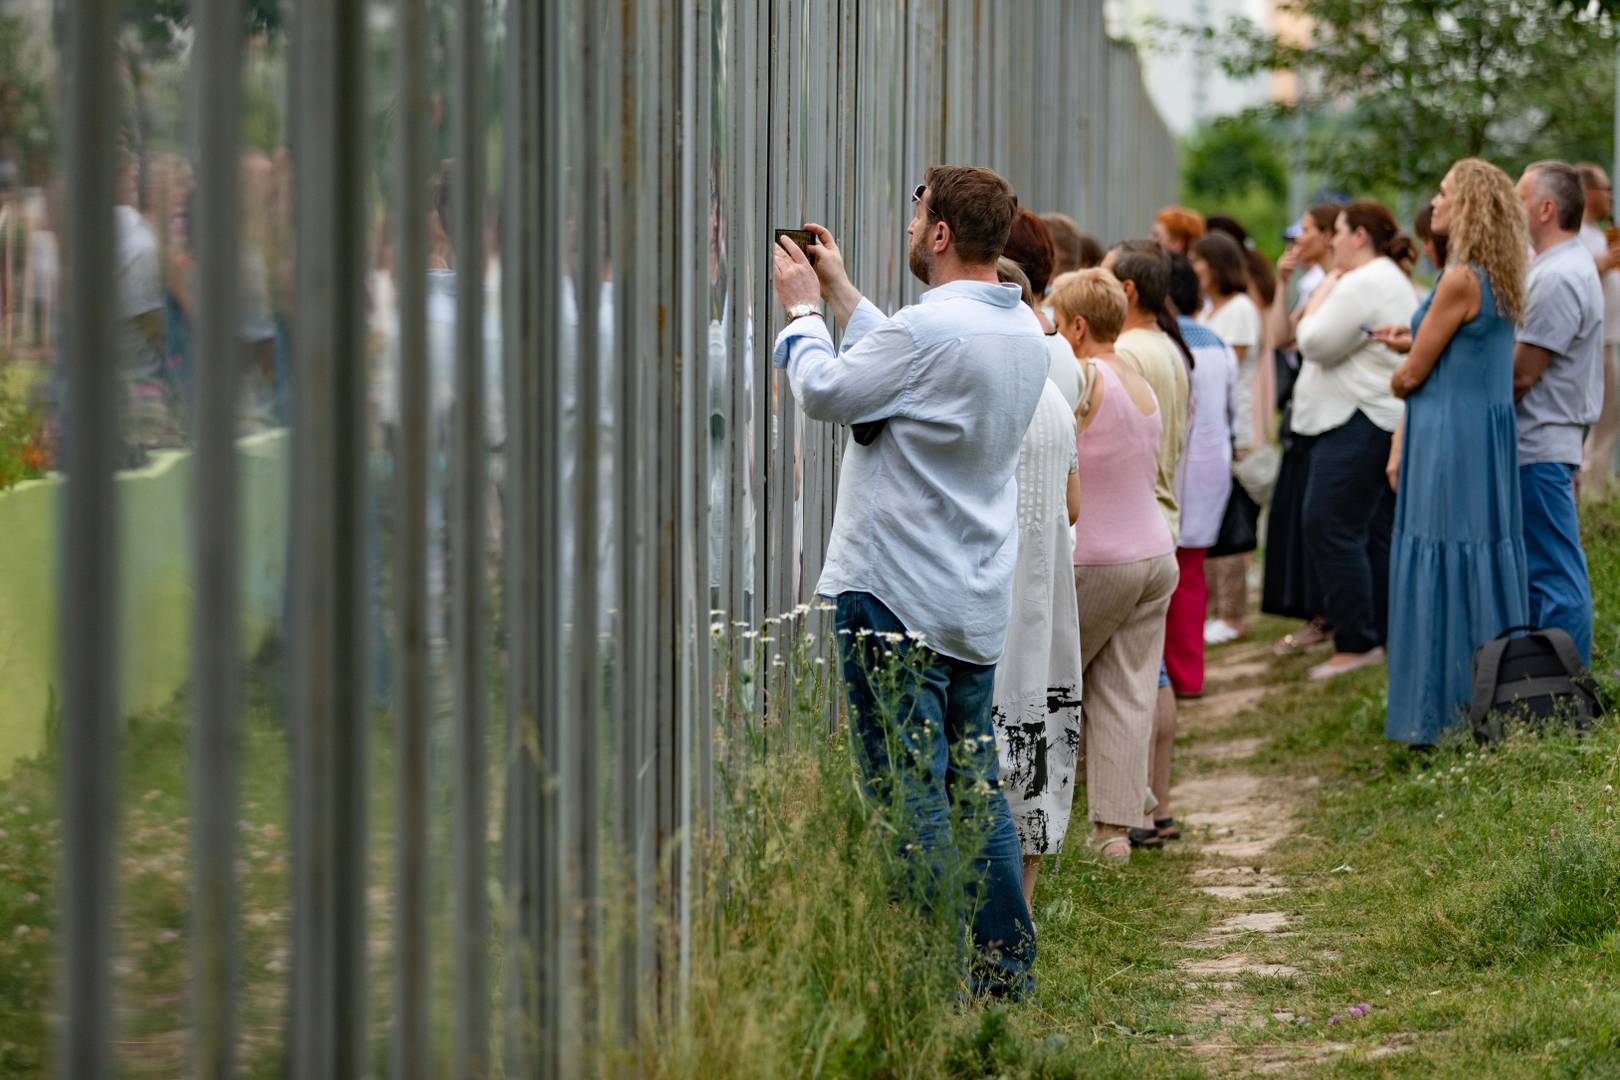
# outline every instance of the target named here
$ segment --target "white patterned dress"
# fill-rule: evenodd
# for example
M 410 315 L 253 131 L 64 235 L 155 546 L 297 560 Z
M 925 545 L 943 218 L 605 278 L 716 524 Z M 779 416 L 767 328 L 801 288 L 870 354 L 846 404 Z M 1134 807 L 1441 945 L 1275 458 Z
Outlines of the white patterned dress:
M 1077 605 L 1072 572 L 1072 543 L 1065 500 L 1068 475 L 1076 470 L 1076 421 L 1058 387 L 1049 380 L 1022 443 L 1017 469 L 1019 542 L 1005 652 L 997 667 L 992 715 L 998 745 L 1001 784 L 1020 834 L 1022 850 L 1027 856 L 1059 853 L 1068 826 L 1081 743 L 1080 705 L 1082 664 Z

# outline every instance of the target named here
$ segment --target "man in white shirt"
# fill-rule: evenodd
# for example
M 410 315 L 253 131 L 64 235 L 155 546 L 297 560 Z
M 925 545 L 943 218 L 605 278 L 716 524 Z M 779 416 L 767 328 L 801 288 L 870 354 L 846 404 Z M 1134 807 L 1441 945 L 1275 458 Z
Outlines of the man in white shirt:
M 909 249 L 911 271 L 930 286 L 919 302 L 887 318 L 851 284 L 831 232 L 815 224 L 814 265 L 789 241 L 774 251 L 776 292 L 790 318 L 772 350 L 807 418 L 849 424 L 887 421 L 868 446 L 852 441 L 846 447 L 819 595 L 833 599 L 850 708 L 870 789 L 876 798 L 898 808 L 905 849 L 919 851 L 918 898 L 925 908 L 950 913 L 969 898 L 938 887 L 959 879 L 960 859 L 971 859 L 975 991 L 1017 997 L 1033 986 L 1034 932 L 1023 894 L 1020 843 L 999 783 L 990 705 L 1008 623 L 1017 544 L 1015 471 L 1020 445 L 1047 380 L 1048 352 L 1038 323 L 1015 286 L 998 284 L 996 266 L 1018 204 L 1007 182 L 989 169 L 933 165 L 914 193 Z M 919 672 L 885 695 L 883 676 L 903 649 Z M 951 821 L 967 800 L 974 848 L 959 855 Z M 817 303 L 824 296 L 846 331 L 836 350 Z M 887 782 L 899 775 L 902 792 Z
M 1611 243 L 1599 224 L 1612 216 L 1612 189 L 1609 177 L 1601 165 L 1582 163 L 1576 167 L 1584 186 L 1585 208 L 1579 241 L 1593 257 L 1599 274 L 1603 295 L 1603 351 L 1604 359 L 1603 400 L 1600 415 L 1587 437 L 1581 471 L 1580 493 L 1583 499 L 1600 500 L 1608 494 L 1613 475 L 1614 456 L 1620 437 L 1620 242 Z

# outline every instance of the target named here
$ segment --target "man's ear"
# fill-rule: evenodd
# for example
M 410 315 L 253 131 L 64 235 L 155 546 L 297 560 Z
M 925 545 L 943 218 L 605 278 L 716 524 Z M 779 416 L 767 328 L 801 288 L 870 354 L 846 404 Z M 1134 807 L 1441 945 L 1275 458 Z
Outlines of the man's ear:
M 943 221 L 936 221 L 936 231 L 933 241 L 933 248 L 935 253 L 942 254 L 953 241 L 949 226 Z
M 1138 296 L 1136 284 L 1133 280 L 1123 280 L 1121 284 L 1130 306 L 1136 306 Z

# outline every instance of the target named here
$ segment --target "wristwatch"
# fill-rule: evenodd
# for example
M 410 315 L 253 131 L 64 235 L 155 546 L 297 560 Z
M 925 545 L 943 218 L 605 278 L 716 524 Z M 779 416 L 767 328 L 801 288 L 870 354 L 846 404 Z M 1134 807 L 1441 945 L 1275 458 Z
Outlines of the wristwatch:
M 811 303 L 798 303 L 787 308 L 788 321 L 790 322 L 802 317 L 822 315 L 819 305 Z

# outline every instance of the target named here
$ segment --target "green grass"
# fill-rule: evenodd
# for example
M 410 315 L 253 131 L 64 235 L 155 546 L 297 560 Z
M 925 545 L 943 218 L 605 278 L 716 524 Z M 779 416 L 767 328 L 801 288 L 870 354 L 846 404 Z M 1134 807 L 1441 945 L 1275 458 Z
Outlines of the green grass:
M 1309 1076 L 1620 1077 L 1620 725 L 1607 718 L 1590 734 L 1517 735 L 1490 751 L 1460 741 L 1420 754 L 1383 739 L 1384 673 L 1366 670 L 1325 688 L 1302 680 L 1312 658 L 1298 657 L 1267 670 L 1268 697 L 1221 736 L 1262 739 L 1245 768 L 1306 785 L 1295 832 L 1264 860 L 1292 889 L 1264 904 L 1287 913 L 1298 936 L 1265 941 L 1265 958 L 1299 967 L 1299 977 L 1236 979 L 1254 1024 L 1227 1028 L 1232 1053 L 1200 1058 L 1190 1046 L 1215 1030 L 1191 1008 L 1208 994 L 1178 968 L 1193 940 L 1233 907 L 1193 890 L 1186 874 L 1202 860 L 1183 846 L 1110 870 L 1090 859 L 1077 832 L 1068 855 L 1044 873 L 1034 908 L 1041 935 L 1035 996 L 1019 1005 L 958 1004 L 938 936 L 887 891 L 875 827 L 860 815 L 842 740 L 806 737 L 767 767 L 733 773 L 753 810 L 730 818 L 727 845 L 705 844 L 714 919 L 697 918 L 686 1022 L 644 1042 L 636 1072 L 659 1077 L 1189 1077 L 1248 1068 L 1265 1055 L 1296 1053 Z M 187 851 L 186 708 L 183 701 L 131 721 L 124 734 L 119 957 L 122 1053 L 128 1074 L 171 1075 L 184 1053 Z M 245 730 L 242 816 L 243 1061 L 248 1075 L 275 1075 L 281 1066 L 288 935 L 287 752 L 274 671 L 253 678 Z M 34 1076 L 46 1072 L 56 854 L 55 763 L 45 760 L 22 767 L 0 787 L 0 1076 Z M 387 1033 L 389 731 L 379 720 L 372 769 L 372 1017 L 379 1055 Z M 1597 602 L 1597 671 L 1620 666 L 1620 504 L 1587 512 L 1587 544 Z M 626 1059 L 607 1057 L 601 1072 L 630 1072 Z M 1262 619 L 1256 637 L 1280 634 L 1286 625 Z M 445 1015 L 448 978 L 438 979 L 438 1014 Z M 1347 1017 L 1352 1004 L 1371 1002 L 1367 1017 Z M 1307 1019 L 1297 1024 L 1269 1019 L 1282 1010 Z M 1212 736 L 1190 730 L 1189 749 Z M 800 731 L 813 731 L 814 701 Z

